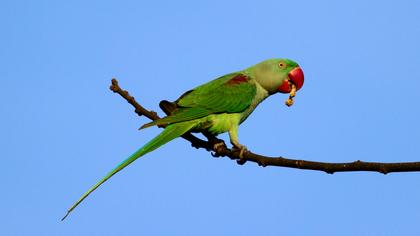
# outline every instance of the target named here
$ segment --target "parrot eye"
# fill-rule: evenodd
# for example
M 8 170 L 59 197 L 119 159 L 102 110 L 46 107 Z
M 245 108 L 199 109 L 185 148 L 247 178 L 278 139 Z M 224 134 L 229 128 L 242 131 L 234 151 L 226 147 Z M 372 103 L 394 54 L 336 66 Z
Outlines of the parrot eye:
M 281 62 L 278 64 L 279 68 L 283 69 L 286 68 L 286 63 L 282 62 Z

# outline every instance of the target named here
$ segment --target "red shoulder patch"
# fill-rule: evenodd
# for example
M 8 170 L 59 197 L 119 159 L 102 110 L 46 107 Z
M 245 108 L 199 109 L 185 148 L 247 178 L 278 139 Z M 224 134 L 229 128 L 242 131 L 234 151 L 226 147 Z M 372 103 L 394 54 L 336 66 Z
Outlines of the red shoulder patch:
M 248 82 L 248 77 L 242 74 L 238 74 L 240 75 L 237 75 L 228 81 L 227 82 L 228 85 L 232 85 L 244 83 Z

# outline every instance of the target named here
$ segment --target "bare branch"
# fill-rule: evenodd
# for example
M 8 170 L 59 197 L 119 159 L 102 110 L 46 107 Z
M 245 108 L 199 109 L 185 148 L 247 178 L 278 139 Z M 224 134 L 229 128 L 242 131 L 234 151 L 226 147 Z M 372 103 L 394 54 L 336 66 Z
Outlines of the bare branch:
M 214 144 L 222 141 L 208 134 L 204 135 L 209 138 L 209 142 L 196 137 L 190 133 L 186 133 L 182 137 L 191 143 L 192 146 L 196 148 L 203 148 L 211 152 L 213 157 L 228 157 L 233 160 L 236 160 L 238 164 L 243 165 L 248 161 L 257 163 L 261 167 L 271 166 L 284 167 L 310 170 L 323 171 L 330 174 L 337 172 L 365 171 L 376 172 L 384 174 L 395 172 L 409 172 L 420 171 L 420 162 L 387 163 L 373 162 L 366 162 L 358 160 L 353 162 L 343 163 L 330 163 L 291 159 L 282 157 L 272 157 L 264 156 L 250 152 L 251 151 L 244 152 L 241 159 L 239 150 L 231 149 L 227 148 L 226 145 L 222 145 L 215 149 Z M 143 107 L 126 91 L 120 88 L 116 79 L 112 79 L 112 84 L 110 88 L 113 92 L 117 93 L 135 108 L 135 112 L 140 116 L 143 115 L 152 120 L 160 119 L 156 112 L 147 110 Z

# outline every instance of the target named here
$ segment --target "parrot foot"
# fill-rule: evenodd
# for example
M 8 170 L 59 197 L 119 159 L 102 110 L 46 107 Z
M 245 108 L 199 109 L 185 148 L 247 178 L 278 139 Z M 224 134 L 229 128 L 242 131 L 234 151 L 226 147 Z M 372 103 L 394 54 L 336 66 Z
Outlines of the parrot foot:
M 213 146 L 213 150 L 216 150 L 214 151 L 219 152 L 219 149 L 225 147 L 226 146 L 224 142 L 222 140 L 221 142 L 215 143 Z
M 232 144 L 235 146 L 232 148 L 240 151 L 239 157 L 241 161 L 242 160 L 243 162 L 244 153 L 248 152 L 248 151 L 247 147 L 238 143 L 236 144 Z

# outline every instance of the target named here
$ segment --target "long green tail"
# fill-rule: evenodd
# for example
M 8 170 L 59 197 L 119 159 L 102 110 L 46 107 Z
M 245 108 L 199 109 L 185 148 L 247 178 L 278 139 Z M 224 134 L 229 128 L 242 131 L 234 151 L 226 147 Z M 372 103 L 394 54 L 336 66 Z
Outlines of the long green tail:
M 161 133 L 146 144 L 130 156 L 111 171 L 104 177 L 94 185 L 78 199 L 78 201 L 71 206 L 68 210 L 65 216 L 61 219 L 62 221 L 81 203 L 84 199 L 101 185 L 115 174 L 133 162 L 140 157 L 156 149 L 174 139 L 182 135 L 188 131 L 195 126 L 195 122 L 191 121 L 189 122 L 185 122 L 177 123 L 167 126 Z

